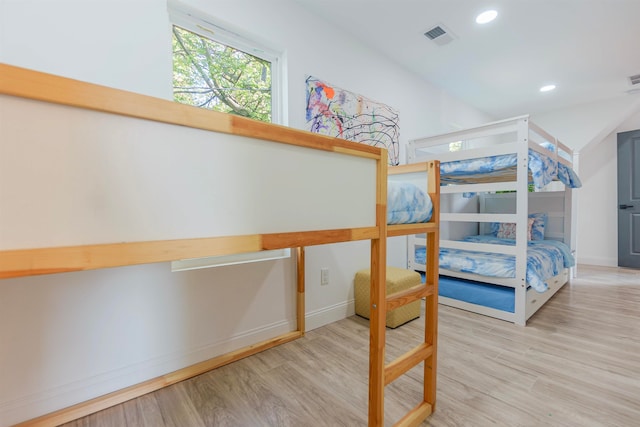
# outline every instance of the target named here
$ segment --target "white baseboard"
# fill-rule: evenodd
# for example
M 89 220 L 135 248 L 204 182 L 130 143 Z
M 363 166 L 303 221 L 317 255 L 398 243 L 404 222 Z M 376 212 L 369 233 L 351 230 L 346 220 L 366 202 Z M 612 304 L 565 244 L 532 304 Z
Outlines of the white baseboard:
M 578 259 L 579 264 L 584 264 L 602 266 L 613 267 L 617 267 L 618 263 L 617 258 L 605 257 L 591 257 L 580 255 L 579 260 Z
M 306 313 L 305 320 L 306 332 L 346 318 L 355 314 L 355 300 L 351 300 L 343 302 L 317 310 Z
M 244 332 L 227 339 L 198 348 L 185 350 L 140 362 L 94 376 L 5 401 L 0 402 L 0 427 L 6 427 L 86 401 L 166 374 L 267 339 L 295 330 L 295 320 L 291 319 L 277 322 Z M 307 313 L 305 321 L 307 331 L 341 320 L 355 313 L 355 301 L 350 300 Z
M 175 371 L 215 357 L 274 337 L 295 330 L 295 320 L 291 319 L 277 322 L 240 333 L 232 337 L 197 348 L 187 349 L 137 363 L 128 366 L 76 381 L 0 402 L 0 427 L 6 427 L 80 403 Z

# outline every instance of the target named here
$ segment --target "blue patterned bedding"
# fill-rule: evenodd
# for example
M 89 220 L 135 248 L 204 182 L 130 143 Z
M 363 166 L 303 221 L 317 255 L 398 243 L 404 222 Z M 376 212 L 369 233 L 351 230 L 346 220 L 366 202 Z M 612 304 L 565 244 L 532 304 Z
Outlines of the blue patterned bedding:
M 433 205 L 429 196 L 424 191 L 414 184 L 407 182 L 389 181 L 387 191 L 387 224 L 401 224 L 426 222 L 430 220 L 432 215 Z
M 441 163 L 441 183 L 464 183 L 466 178 L 476 176 L 480 174 L 494 176 L 498 176 L 516 167 L 517 163 L 517 154 L 510 154 Z M 533 150 L 529 149 L 529 167 L 533 183 L 536 188 L 542 188 L 556 178 L 571 188 L 579 188 L 582 184 L 575 171 L 550 157 Z
M 563 269 L 575 265 L 575 261 L 568 246 L 562 242 L 551 240 L 528 241 L 526 281 L 528 285 L 538 292 L 545 292 L 548 288 L 545 281 L 554 276 L 558 275 Z M 490 277 L 515 278 L 515 257 L 510 255 L 442 248 L 440 248 L 439 263 L 440 268 L 454 271 L 477 274 Z M 488 235 L 468 236 L 462 241 L 508 245 L 515 246 L 515 240 L 509 239 L 501 239 Z M 416 262 L 425 264 L 425 248 L 416 248 Z

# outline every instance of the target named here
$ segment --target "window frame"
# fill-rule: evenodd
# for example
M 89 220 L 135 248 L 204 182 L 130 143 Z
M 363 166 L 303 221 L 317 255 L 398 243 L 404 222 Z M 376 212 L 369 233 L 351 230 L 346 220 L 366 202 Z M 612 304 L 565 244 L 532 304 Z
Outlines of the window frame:
M 211 40 L 234 48 L 267 61 L 271 62 L 271 123 L 288 126 L 285 100 L 286 96 L 284 81 L 285 74 L 284 69 L 285 57 L 284 52 L 259 41 L 253 36 L 246 34 L 215 18 L 176 2 L 169 2 L 168 9 L 171 28 L 177 26 Z

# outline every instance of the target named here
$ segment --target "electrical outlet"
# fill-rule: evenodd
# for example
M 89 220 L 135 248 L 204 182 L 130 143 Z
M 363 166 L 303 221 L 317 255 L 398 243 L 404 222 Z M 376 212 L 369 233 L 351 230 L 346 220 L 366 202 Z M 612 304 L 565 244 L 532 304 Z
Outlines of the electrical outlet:
M 321 268 L 321 285 L 328 285 L 329 283 L 329 269 L 327 268 Z

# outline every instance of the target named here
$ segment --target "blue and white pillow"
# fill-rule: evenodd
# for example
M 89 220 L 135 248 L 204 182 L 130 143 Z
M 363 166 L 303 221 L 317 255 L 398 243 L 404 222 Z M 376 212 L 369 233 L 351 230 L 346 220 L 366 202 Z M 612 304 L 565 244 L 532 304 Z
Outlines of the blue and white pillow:
M 533 219 L 533 222 L 530 227 L 530 233 L 529 240 L 544 240 L 545 227 L 547 222 L 548 217 L 546 213 L 533 213 L 528 216 L 529 219 Z M 494 236 L 498 236 L 499 231 L 505 227 L 501 223 L 495 222 L 490 224 L 490 234 Z
M 533 213 L 529 214 L 529 218 L 533 218 L 534 220 L 532 227 L 531 234 L 531 240 L 544 240 L 545 229 L 548 217 L 546 213 Z

